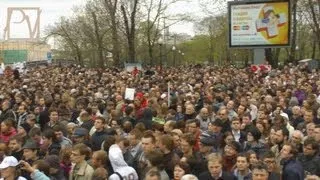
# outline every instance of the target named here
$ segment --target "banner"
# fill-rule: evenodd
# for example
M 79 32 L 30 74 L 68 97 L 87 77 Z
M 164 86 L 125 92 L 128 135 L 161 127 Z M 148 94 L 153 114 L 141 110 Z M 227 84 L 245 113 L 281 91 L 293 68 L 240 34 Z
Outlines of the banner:
M 271 71 L 272 70 L 271 65 L 266 65 L 262 64 L 260 65 L 251 65 L 251 67 L 250 67 L 252 72 L 255 73 L 261 72 L 263 73 L 267 73 Z
M 268 1 L 266 2 L 256 2 L 239 1 L 235 2 L 228 2 L 229 18 L 229 47 L 261 47 L 290 46 L 290 6 L 289 1 L 273 2 Z

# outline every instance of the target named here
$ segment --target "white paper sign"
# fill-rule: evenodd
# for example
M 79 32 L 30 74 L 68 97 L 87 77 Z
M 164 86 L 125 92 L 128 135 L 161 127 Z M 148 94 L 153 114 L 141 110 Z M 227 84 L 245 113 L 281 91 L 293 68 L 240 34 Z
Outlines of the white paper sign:
M 125 99 L 128 100 L 134 100 L 135 89 L 133 88 L 126 88 L 125 95 Z

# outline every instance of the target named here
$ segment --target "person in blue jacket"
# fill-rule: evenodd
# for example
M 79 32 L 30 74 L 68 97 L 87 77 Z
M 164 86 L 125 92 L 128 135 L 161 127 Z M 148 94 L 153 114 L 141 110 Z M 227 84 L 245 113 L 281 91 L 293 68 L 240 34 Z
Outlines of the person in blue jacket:
M 304 180 L 304 170 L 301 164 L 296 158 L 298 151 L 296 147 L 292 144 L 288 143 L 286 143 L 282 148 L 280 152 L 281 162 L 282 167 L 283 165 L 282 174 L 282 179 L 285 180 Z

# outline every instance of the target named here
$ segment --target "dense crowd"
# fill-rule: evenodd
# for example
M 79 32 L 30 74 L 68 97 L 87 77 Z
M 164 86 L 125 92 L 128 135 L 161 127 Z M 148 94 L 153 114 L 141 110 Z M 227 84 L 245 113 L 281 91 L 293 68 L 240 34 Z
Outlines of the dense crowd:
M 320 158 L 319 154 L 320 132 L 320 73 L 295 66 L 286 66 L 282 69 L 269 72 L 252 72 L 250 68 L 244 69 L 225 67 L 194 66 L 171 68 L 126 71 L 118 68 L 102 69 L 92 69 L 76 67 L 53 67 L 33 68 L 21 74 L 17 71 L 11 73 L 9 68 L 0 79 L 0 95 L 1 103 L 0 164 L 1 180 L 25 179 L 44 180 L 49 179 L 66 180 L 123 180 L 191 180 L 195 179 L 206 180 L 217 179 L 230 180 L 236 179 L 243 180 L 287 180 L 320 179 Z M 126 88 L 135 88 L 134 100 L 125 99 Z

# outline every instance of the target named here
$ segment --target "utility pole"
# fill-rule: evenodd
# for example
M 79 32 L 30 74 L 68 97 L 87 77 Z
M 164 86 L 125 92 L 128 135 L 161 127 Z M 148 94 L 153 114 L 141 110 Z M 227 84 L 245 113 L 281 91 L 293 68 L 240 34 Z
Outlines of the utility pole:
M 175 68 L 176 65 L 176 34 L 174 34 L 174 44 L 172 48 L 173 54 L 173 64 Z

